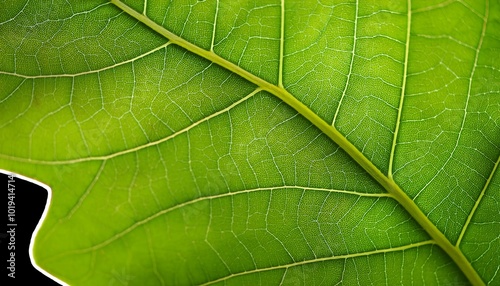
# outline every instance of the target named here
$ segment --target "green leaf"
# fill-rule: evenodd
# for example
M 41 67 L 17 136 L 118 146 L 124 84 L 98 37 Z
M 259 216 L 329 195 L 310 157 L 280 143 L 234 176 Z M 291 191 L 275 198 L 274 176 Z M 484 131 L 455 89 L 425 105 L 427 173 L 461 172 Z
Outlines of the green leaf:
M 63 282 L 74 285 L 301 284 L 476 284 L 500 284 L 500 174 L 500 4 L 496 1 L 218 1 L 58 1 L 4 1 L 0 15 L 0 148 L 0 168 L 25 175 L 50 185 L 53 193 L 48 213 L 35 239 L 33 252 L 36 264 Z

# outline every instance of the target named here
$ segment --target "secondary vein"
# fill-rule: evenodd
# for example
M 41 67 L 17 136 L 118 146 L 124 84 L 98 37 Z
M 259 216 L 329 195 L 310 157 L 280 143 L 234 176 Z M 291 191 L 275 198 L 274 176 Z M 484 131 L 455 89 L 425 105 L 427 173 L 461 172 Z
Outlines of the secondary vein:
M 399 129 L 401 121 L 401 117 L 404 100 L 406 86 L 409 51 L 410 40 L 411 22 L 412 11 L 411 10 L 411 0 L 407 0 L 407 5 L 408 12 L 407 21 L 406 41 L 405 50 L 405 55 L 404 62 L 402 83 L 400 100 L 399 105 L 397 118 L 396 123 L 390 155 L 388 170 L 388 174 L 389 178 L 393 179 L 393 164 L 395 151 Z
M 413 244 L 390 248 L 351 254 L 333 256 L 329 257 L 317 258 L 316 259 L 300 261 L 288 264 L 269 267 L 257 269 L 236 273 L 211 281 L 201 284 L 202 285 L 210 285 L 222 282 L 239 276 L 262 272 L 281 269 L 285 269 L 285 271 L 290 268 L 309 264 L 314 263 L 336 260 L 341 260 L 358 257 L 367 256 L 377 254 L 383 254 L 393 252 L 401 251 L 422 246 L 430 245 L 434 243 L 431 239 L 427 241 L 425 241 Z
M 60 165 L 73 164 L 91 161 L 105 161 L 120 156 L 128 154 L 166 142 L 180 135 L 209 120 L 227 112 L 242 103 L 246 101 L 262 90 L 261 88 L 256 88 L 256 89 L 244 97 L 224 108 L 185 127 L 163 138 L 144 144 L 112 153 L 107 155 L 87 157 L 73 159 L 54 161 L 42 160 L 38 160 L 27 158 L 16 157 L 3 154 L 0 154 L 0 158 L 16 161 L 44 165 Z M 67 107 L 68 104 L 60 108 L 61 109 Z
M 284 35 L 285 15 L 285 0 L 281 0 L 281 11 L 280 32 L 280 41 L 279 62 L 279 72 L 278 76 L 279 76 L 278 82 L 278 86 L 283 87 L 283 72 L 284 52 Z
M 352 74 L 353 64 L 355 56 L 356 49 L 357 35 L 358 10 L 358 0 L 356 0 L 355 18 L 354 23 L 353 42 L 353 46 L 352 48 L 350 64 L 348 73 L 346 83 L 343 90 L 342 95 L 340 99 L 331 125 L 334 126 L 341 107 L 350 82 L 350 79 Z
M 82 249 L 73 250 L 61 253 L 55 256 L 48 258 L 47 261 L 55 260 L 68 255 L 86 253 L 97 250 L 106 246 L 130 233 L 139 227 L 147 224 L 155 219 L 179 209 L 202 202 L 207 201 L 240 195 L 266 191 L 271 191 L 293 189 L 298 189 L 314 191 L 337 193 L 357 196 L 362 197 L 369 197 L 376 198 L 391 197 L 391 195 L 386 193 L 363 193 L 351 191 L 330 189 L 309 187 L 308 186 L 284 185 L 285 186 L 271 187 L 265 187 L 241 190 L 213 195 L 207 196 L 201 196 L 175 205 L 157 212 L 141 220 L 136 222 L 125 229 L 103 241 L 93 246 Z M 77 206 L 85 199 L 86 195 L 85 194 L 77 204 Z M 104 168 L 104 164 L 102 164 L 99 173 Z M 94 179 L 91 185 L 93 185 L 97 179 Z M 66 217 L 61 220 L 65 220 L 69 217 Z
M 487 21 L 489 13 L 489 1 L 487 0 L 485 10 L 485 15 L 483 18 L 483 24 L 481 36 L 476 51 L 475 58 L 473 66 L 469 80 L 467 99 L 465 108 L 464 112 L 464 116 L 460 130 L 463 130 L 467 114 L 468 105 L 470 97 L 472 85 L 472 79 L 474 76 L 475 70 L 478 65 L 479 52 L 481 49 L 486 30 Z M 493 168 L 489 178 L 488 178 L 486 183 L 475 203 L 462 229 L 458 239 L 456 243 L 456 247 L 458 248 L 474 214 L 480 203 L 490 182 L 491 181 L 500 161 L 500 157 L 499 157 Z M 454 149 L 455 150 L 458 144 L 460 137 L 457 140 L 457 144 Z

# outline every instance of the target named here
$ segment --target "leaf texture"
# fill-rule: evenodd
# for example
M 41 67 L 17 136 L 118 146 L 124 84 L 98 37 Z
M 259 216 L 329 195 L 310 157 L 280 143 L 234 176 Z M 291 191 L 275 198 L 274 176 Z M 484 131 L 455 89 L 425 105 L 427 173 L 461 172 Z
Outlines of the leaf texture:
M 244 284 L 369 285 L 499 284 L 500 256 L 500 173 L 500 4 L 496 1 L 301 1 L 277 0 L 234 1 L 216 0 L 194 1 L 54 1 L 47 3 L 40 1 L 7 1 L 0 16 L 0 129 L 4 139 L 0 143 L 0 168 L 35 178 L 51 186 L 53 193 L 49 211 L 34 242 L 34 257 L 37 264 L 59 280 L 72 285 L 140 285 Z

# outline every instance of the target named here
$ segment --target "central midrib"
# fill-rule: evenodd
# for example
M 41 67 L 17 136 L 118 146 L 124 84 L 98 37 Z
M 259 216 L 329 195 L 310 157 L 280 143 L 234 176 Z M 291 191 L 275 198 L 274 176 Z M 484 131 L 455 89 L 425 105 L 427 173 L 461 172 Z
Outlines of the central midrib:
M 118 0 L 109 0 L 117 7 L 166 38 L 172 43 L 177 45 L 214 63 L 242 77 L 277 97 L 290 106 L 318 128 L 333 141 L 338 145 L 369 174 L 386 189 L 398 203 L 404 207 L 407 211 L 429 235 L 453 260 L 473 285 L 485 285 L 481 278 L 463 254 L 459 248 L 454 246 L 444 235 L 426 216 L 415 203 L 412 199 L 407 196 L 395 182 L 395 181 L 384 174 L 334 127 L 326 122 L 310 109 L 281 86 L 274 85 L 227 60 L 219 56 L 212 51 L 208 51 L 174 34 L 160 25 L 156 23 L 146 16 L 136 11 L 124 3 Z

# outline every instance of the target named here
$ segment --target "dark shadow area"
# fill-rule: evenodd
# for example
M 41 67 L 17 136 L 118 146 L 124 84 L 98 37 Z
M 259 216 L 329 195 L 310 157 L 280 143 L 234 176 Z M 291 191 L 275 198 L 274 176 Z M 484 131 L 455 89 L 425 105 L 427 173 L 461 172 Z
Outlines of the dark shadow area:
M 48 193 L 43 187 L 22 179 L 16 176 L 9 176 L 8 174 L 0 173 L 0 182 L 1 198 L 0 200 L 2 217 L 0 229 L 1 269 L 0 285 L 60 285 L 37 270 L 31 263 L 29 255 L 29 248 L 31 237 L 43 213 L 48 197 Z

